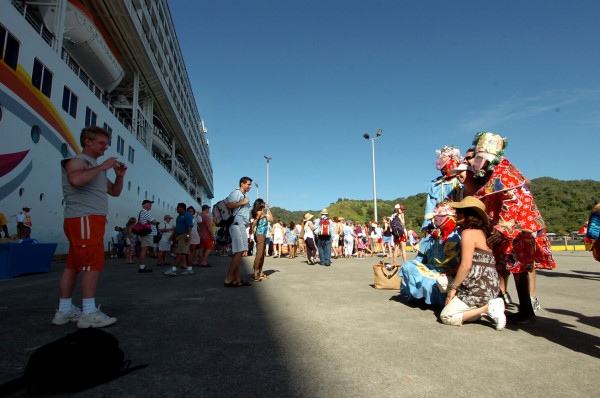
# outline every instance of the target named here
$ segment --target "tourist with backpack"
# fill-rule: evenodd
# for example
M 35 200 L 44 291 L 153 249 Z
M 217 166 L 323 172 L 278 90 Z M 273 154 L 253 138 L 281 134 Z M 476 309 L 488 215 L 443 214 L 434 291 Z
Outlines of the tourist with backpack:
M 334 221 L 328 218 L 328 211 L 325 207 L 321 212 L 321 218 L 316 221 L 315 226 L 315 231 L 317 235 L 317 246 L 319 251 L 320 265 L 331 266 L 331 253 L 332 239 L 334 235 Z
M 239 271 L 239 267 L 242 255 L 248 250 L 248 237 L 246 229 L 250 224 L 250 213 L 251 207 L 246 193 L 252 188 L 252 180 L 248 177 L 242 177 L 239 182 L 239 188 L 233 191 L 226 200 L 228 209 L 232 210 L 233 221 L 229 228 L 229 231 L 232 242 L 232 258 L 229 270 L 224 282 L 225 287 L 232 287 L 251 286 L 249 282 L 241 280 Z
M 405 208 L 400 204 L 396 204 L 395 207 L 394 213 L 391 217 L 391 221 L 392 233 L 394 241 L 394 246 L 393 263 L 395 264 L 397 259 L 400 248 L 402 252 L 403 263 L 407 261 L 406 250 L 407 235 L 405 231 L 405 217 L 403 211 Z

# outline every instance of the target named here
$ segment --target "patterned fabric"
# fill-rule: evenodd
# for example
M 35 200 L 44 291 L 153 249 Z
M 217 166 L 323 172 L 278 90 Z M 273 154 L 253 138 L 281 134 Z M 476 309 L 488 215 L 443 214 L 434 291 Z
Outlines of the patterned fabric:
M 427 226 L 432 225 L 431 219 L 434 215 L 434 211 L 437 204 L 456 196 L 455 191 L 460 191 L 462 185 L 455 177 L 449 178 L 441 176 L 438 178 L 430 182 L 427 186 L 426 191 L 428 195 L 425 207 L 424 221 L 421 228 L 421 231 L 425 230 Z
M 265 216 L 258 221 L 256 230 L 256 234 L 265 235 L 267 234 L 268 228 L 268 220 Z
M 485 204 L 487 213 L 498 231 L 502 233 L 506 240 L 494 248 L 494 253 L 499 264 L 511 272 L 520 273 L 533 269 L 534 266 L 547 269 L 556 267 L 551 250 L 550 243 L 545 234 L 546 225 L 537 207 L 530 191 L 525 185 L 525 180 L 520 172 L 505 158 L 497 165 L 489 181 L 475 194 Z
M 449 273 L 453 274 L 460 261 L 459 253 L 460 249 L 460 235 L 453 231 L 447 238 L 445 242 L 430 235 L 423 239 L 419 243 L 419 253 L 414 260 L 405 262 L 400 269 L 400 273 L 402 277 L 401 288 L 402 293 L 412 298 L 419 299 L 423 298 L 427 304 L 443 307 L 445 302 L 446 294 L 441 292 L 437 286 L 436 281 L 439 276 L 443 274 Z
M 500 282 L 498 273 L 495 266 L 496 262 L 492 252 L 476 249 L 473 255 L 472 265 L 467 276 L 458 287 L 456 296 L 462 301 L 469 306 L 476 307 L 481 307 L 487 304 L 489 301 L 497 296 L 500 289 Z

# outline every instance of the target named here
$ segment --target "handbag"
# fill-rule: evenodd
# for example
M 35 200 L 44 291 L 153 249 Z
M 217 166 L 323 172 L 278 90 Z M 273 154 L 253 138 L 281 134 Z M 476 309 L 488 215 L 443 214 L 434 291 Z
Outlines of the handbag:
M 391 290 L 399 290 L 400 288 L 402 278 L 399 274 L 399 271 L 402 265 L 392 265 L 390 271 L 382 260 L 381 264 L 373 265 L 374 279 L 374 286 L 376 289 Z
M 145 236 L 151 233 L 152 229 L 152 227 L 150 223 L 143 223 L 139 220 L 141 213 L 140 211 L 140 215 L 138 217 L 138 221 L 132 228 L 132 233 L 137 235 L 140 236 Z
M 132 233 L 133 233 L 139 236 L 144 236 L 148 235 L 152 231 L 151 224 L 147 223 L 137 222 L 132 228 Z

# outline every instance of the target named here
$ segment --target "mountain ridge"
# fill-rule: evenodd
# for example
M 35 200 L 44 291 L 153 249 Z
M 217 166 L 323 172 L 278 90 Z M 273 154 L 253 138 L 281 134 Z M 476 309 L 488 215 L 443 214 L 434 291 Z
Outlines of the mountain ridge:
M 579 230 L 584 224 L 594 205 L 600 202 L 600 181 L 590 180 L 560 180 L 549 177 L 541 177 L 531 180 L 530 187 L 537 205 L 547 225 L 547 232 L 562 234 Z M 423 218 L 427 193 L 420 193 L 408 197 L 389 200 L 377 199 L 379 218 L 392 215 L 395 203 L 401 203 L 405 208 L 405 216 L 408 229 L 420 230 Z M 374 219 L 373 199 L 357 200 L 340 197 L 336 202 L 322 206 L 327 208 L 331 216 L 343 217 L 350 220 L 363 222 Z M 272 207 L 273 218 L 278 218 L 287 223 L 292 220 L 296 222 L 301 221 L 305 213 L 309 212 L 317 217 L 322 209 L 312 210 L 291 211 L 278 207 Z

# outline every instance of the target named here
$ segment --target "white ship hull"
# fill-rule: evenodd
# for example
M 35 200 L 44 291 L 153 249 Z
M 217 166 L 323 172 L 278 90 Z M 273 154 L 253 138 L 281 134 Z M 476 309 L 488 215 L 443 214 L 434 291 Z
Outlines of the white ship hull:
M 109 197 L 109 210 L 105 241 L 109 241 L 111 231 L 117 226 L 124 226 L 129 217 L 137 217 L 144 199 L 156 201 L 151 212 L 160 221 L 165 214 L 175 215 L 177 202 L 181 202 L 198 207 L 212 198 L 212 170 L 207 147 L 197 152 L 206 155 L 198 162 L 198 156 L 189 156 L 190 146 L 185 135 L 179 137 L 177 131 L 168 132 L 180 142 L 185 142 L 175 149 L 175 143 L 168 145 L 157 136 L 151 123 L 152 115 L 144 115 L 146 123 L 137 120 L 138 125 L 144 125 L 151 138 L 139 139 L 140 127 L 133 135 L 127 115 L 110 106 L 110 100 L 89 81 L 84 82 L 81 77 L 82 69 L 75 70 L 61 54 L 62 48 L 56 49 L 34 31 L 20 10 L 7 0 L 0 5 L 0 26 L 16 39 L 20 46 L 16 70 L 0 59 L 0 211 L 7 216 L 10 234 L 16 234 L 16 215 L 24 205 L 31 206 L 32 237 L 41 242 L 58 242 L 57 253 L 67 253 L 68 245 L 62 229 L 63 219 L 63 197 L 61 185 L 60 160 L 80 152 L 79 135 L 85 124 L 86 108 L 90 108 L 97 116 L 95 125 L 111 127 L 113 134 L 111 145 L 104 157 L 116 156 L 128 166 L 122 193 L 118 198 Z M 34 59 L 52 73 L 52 91 L 49 98 L 32 84 Z M 77 96 L 77 114 L 75 118 L 63 109 L 63 92 L 65 86 Z M 159 161 L 154 158 L 161 151 L 165 156 L 169 150 L 188 163 L 183 169 L 185 182 L 180 181 L 180 167 L 171 167 L 179 164 L 176 159 Z M 117 152 L 119 137 L 123 140 L 122 154 Z M 114 171 L 108 173 L 108 179 L 114 180 Z M 201 174 L 192 170 L 210 171 Z M 158 140 L 153 146 L 152 139 Z

